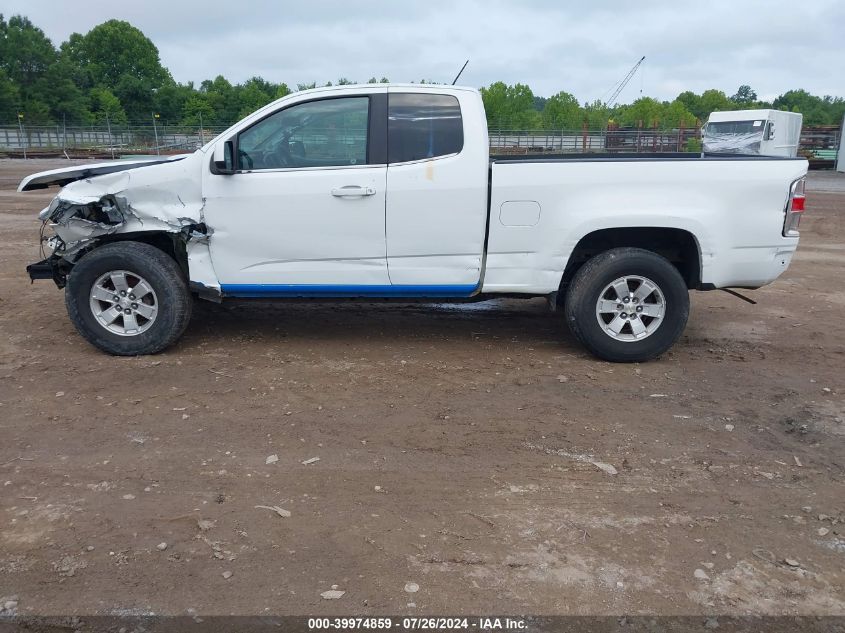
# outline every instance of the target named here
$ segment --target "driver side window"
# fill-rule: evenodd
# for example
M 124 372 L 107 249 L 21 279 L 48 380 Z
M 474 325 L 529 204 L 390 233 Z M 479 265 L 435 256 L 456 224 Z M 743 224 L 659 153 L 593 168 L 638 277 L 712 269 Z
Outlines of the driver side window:
M 238 137 L 238 169 L 245 170 L 362 165 L 367 163 L 367 134 L 369 110 L 369 98 L 365 96 L 326 99 L 298 104 L 272 114 L 241 133 Z

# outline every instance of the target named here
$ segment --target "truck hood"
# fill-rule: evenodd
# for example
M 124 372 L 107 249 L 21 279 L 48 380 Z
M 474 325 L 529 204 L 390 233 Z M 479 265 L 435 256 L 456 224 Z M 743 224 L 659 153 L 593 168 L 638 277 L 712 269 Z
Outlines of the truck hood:
M 174 161 L 183 160 L 187 155 L 176 155 L 164 157 L 144 157 L 115 161 L 79 165 L 36 173 L 26 177 L 22 180 L 18 188 L 19 192 L 46 188 L 51 185 L 57 184 L 63 186 L 77 180 L 85 179 L 100 175 L 114 173 Z

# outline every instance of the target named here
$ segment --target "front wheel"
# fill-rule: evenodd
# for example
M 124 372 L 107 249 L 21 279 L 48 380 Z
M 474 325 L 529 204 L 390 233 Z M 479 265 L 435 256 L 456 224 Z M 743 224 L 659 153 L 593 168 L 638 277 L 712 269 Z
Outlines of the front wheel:
M 174 343 L 185 330 L 190 319 L 192 301 L 184 275 L 176 262 L 164 252 L 148 244 L 131 241 L 124 241 L 104 245 L 84 255 L 71 271 L 65 291 L 65 300 L 69 317 L 80 334 L 93 345 L 109 354 L 130 356 L 157 353 Z
M 567 291 L 565 305 L 566 320 L 575 337 L 596 356 L 612 362 L 637 362 L 650 360 L 662 354 L 676 342 L 685 328 L 689 313 L 689 293 L 685 282 L 677 269 L 665 258 L 653 252 L 636 248 L 614 248 L 593 257 L 577 271 Z

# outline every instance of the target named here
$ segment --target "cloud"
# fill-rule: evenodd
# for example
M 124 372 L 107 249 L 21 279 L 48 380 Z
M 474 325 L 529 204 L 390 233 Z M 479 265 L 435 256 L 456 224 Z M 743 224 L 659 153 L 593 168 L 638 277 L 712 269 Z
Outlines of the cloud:
M 44 0 L 5 0 L 5 14 L 25 13 L 58 44 L 72 32 L 84 32 L 110 18 L 126 19 L 140 29 L 159 46 L 162 60 L 179 82 L 198 81 L 221 74 L 236 83 L 255 75 L 277 82 L 297 83 L 334 81 L 341 77 L 361 81 L 384 75 L 395 81 L 451 80 L 468 57 L 471 61 L 460 81 L 481 87 L 497 80 L 529 84 L 537 94 L 548 96 L 564 89 L 584 101 L 604 96 L 643 54 L 647 61 L 619 99 L 630 101 L 642 94 L 668 99 L 687 89 L 698 92 L 715 86 L 731 95 L 740 84 L 750 84 L 762 98 L 772 98 L 791 88 L 803 88 L 818 94 L 842 94 L 841 70 L 845 65 L 845 3 L 823 0 L 799 5 L 781 0 L 739 2 L 724 0 L 695 3 L 662 1 L 565 3 L 558 0 L 528 0 L 517 3 L 505 0 L 429 0 L 423 3 L 382 0 L 287 2 L 264 0 L 241 2 L 148 0 L 142 3 L 120 3 L 113 0 L 79 0 L 57 11 L 55 3 Z

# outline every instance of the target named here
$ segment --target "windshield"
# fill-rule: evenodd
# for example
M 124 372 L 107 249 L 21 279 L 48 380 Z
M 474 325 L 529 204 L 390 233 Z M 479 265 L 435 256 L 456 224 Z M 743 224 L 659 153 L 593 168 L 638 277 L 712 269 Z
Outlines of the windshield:
M 765 121 L 761 119 L 756 120 L 716 122 L 708 122 L 705 129 L 705 134 L 710 135 L 758 134 L 762 134 Z

